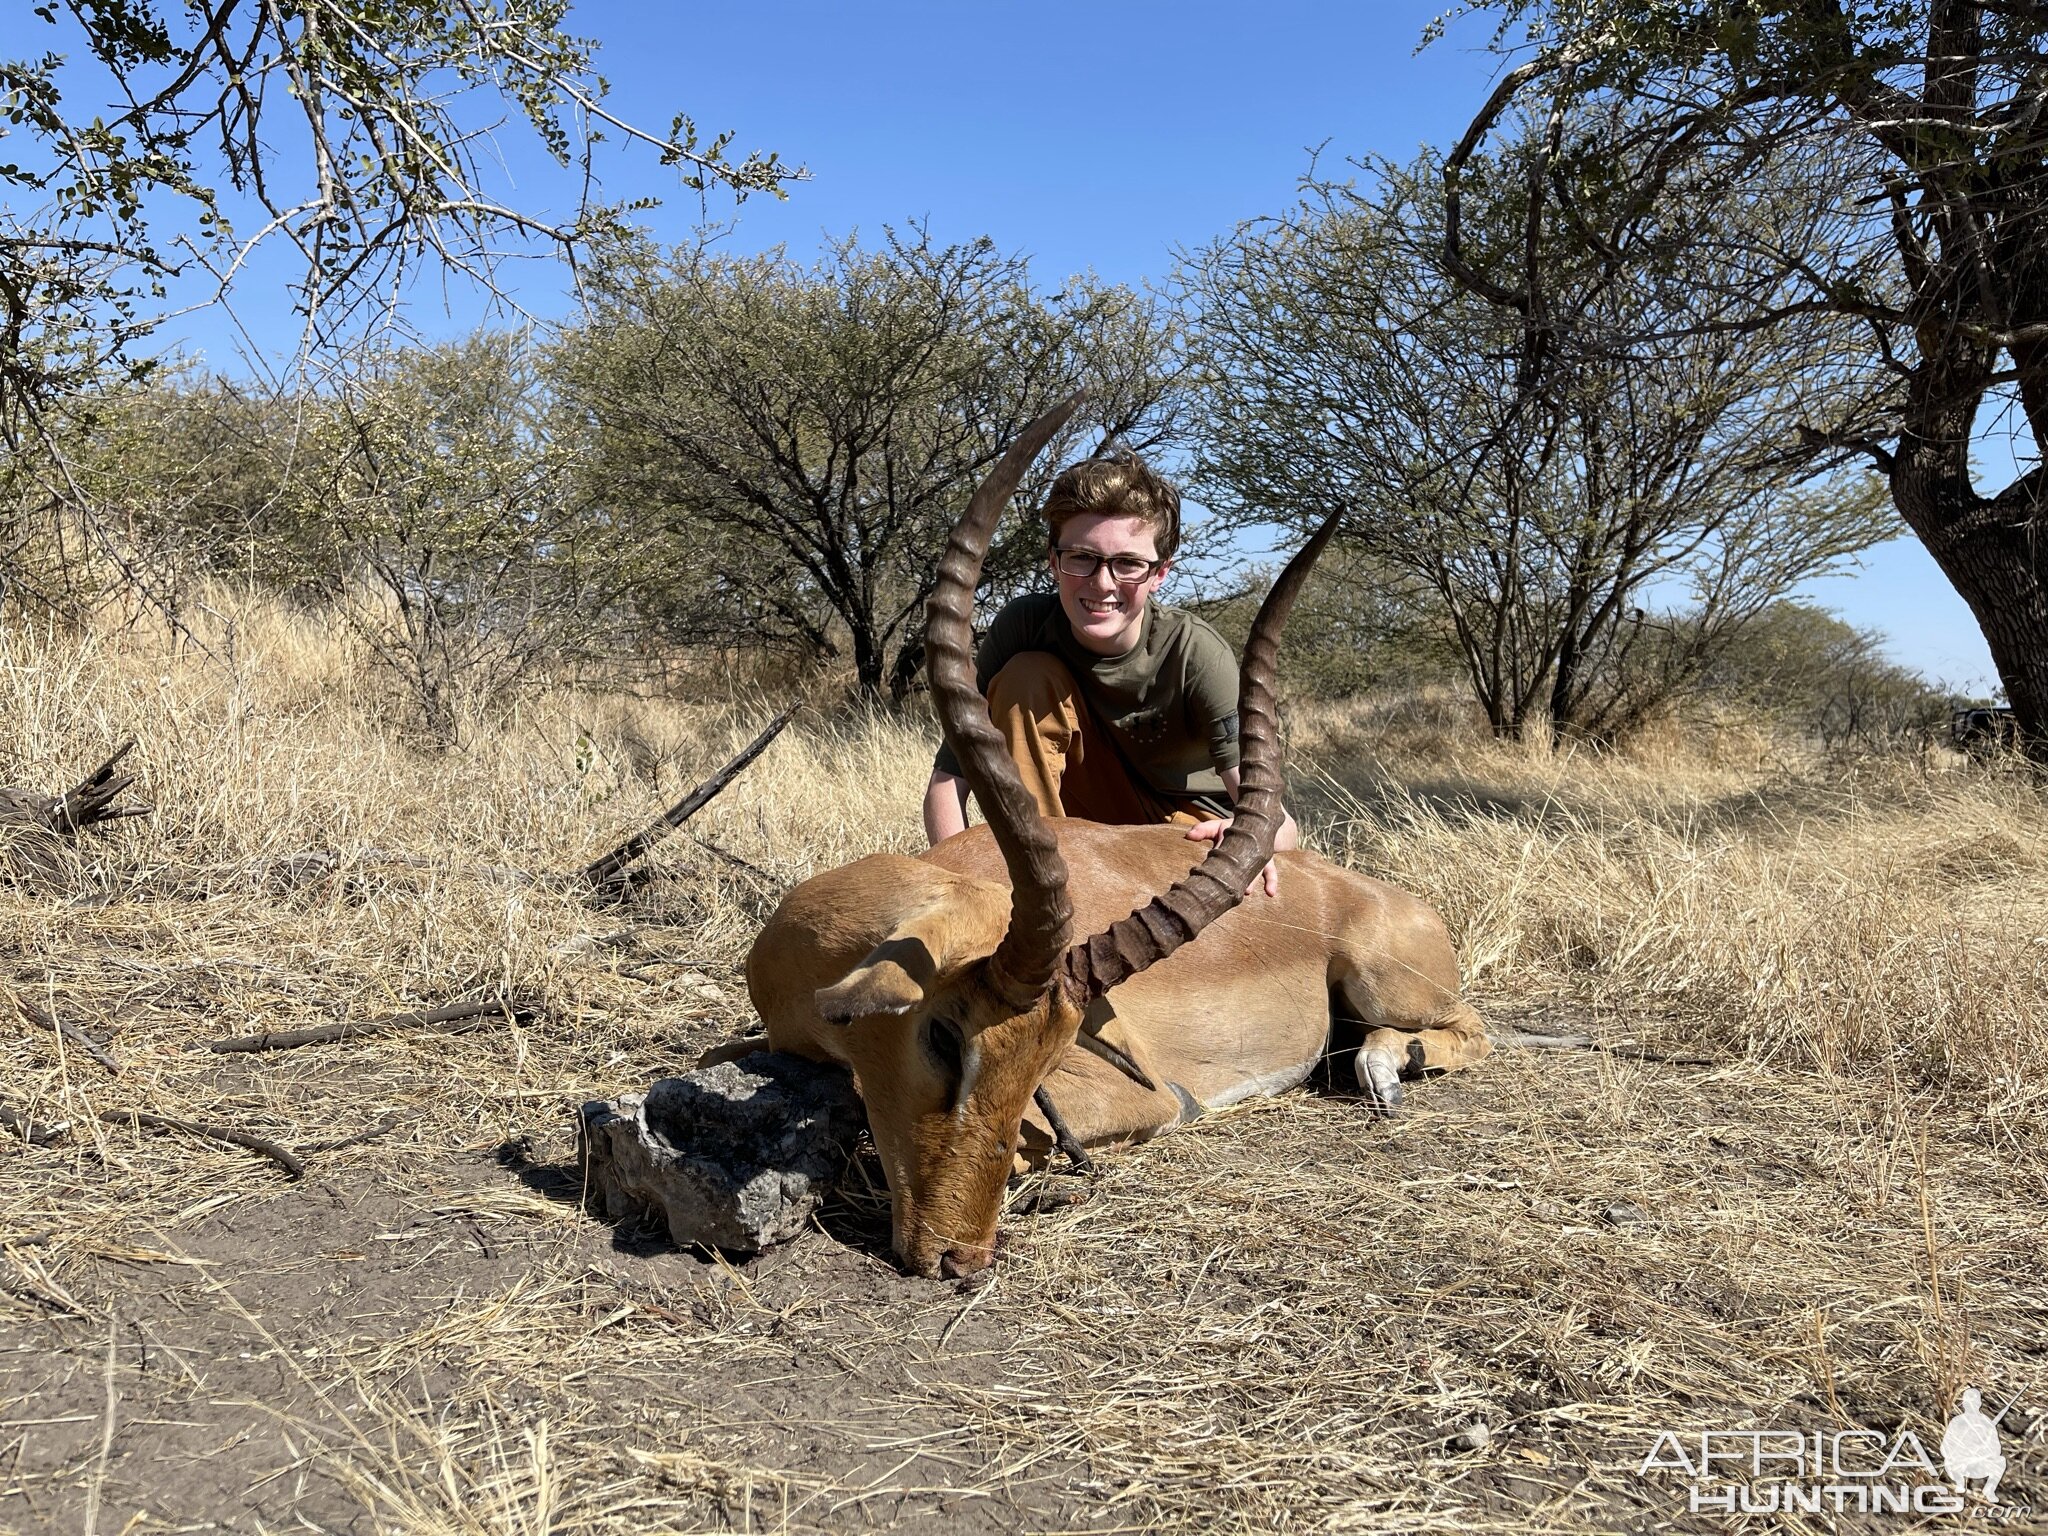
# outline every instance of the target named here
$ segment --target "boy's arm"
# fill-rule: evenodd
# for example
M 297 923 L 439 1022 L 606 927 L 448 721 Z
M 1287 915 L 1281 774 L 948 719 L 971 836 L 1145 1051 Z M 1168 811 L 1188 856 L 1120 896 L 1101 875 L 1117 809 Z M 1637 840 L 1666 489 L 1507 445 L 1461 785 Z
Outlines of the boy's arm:
M 1299 846 L 1299 827 L 1283 805 L 1280 825 L 1275 837 L 1274 848 L 1276 852 L 1294 849 Z M 1225 770 L 1219 770 L 1219 776 L 1234 803 L 1238 796 L 1240 772 L 1238 768 L 1233 767 Z
M 966 812 L 969 789 L 965 778 L 935 767 L 925 793 L 923 808 L 924 827 L 929 843 L 933 846 L 967 827 Z
M 1217 841 L 1232 823 L 1226 819 L 1213 819 L 1190 826 L 1185 835 L 1192 840 Z M 1281 823 L 1276 832 L 1274 847 L 1276 852 L 1298 847 L 1299 834 L 1297 825 L 1283 807 Z M 1263 888 L 1266 897 L 1274 897 L 1278 894 L 1279 874 L 1276 862 L 1269 860 L 1247 889 L 1248 896 L 1254 888 Z M 1219 776 L 1235 802 L 1239 786 L 1239 769 L 1234 766 L 1218 770 Z

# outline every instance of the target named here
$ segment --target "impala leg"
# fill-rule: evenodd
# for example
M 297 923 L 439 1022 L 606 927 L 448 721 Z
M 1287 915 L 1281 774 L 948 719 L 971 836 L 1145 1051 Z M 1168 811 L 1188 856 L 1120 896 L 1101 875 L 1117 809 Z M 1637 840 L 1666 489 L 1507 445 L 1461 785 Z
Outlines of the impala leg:
M 697 1060 L 695 1069 L 700 1070 L 727 1062 L 736 1061 L 748 1055 L 767 1051 L 772 1048 L 767 1038 L 763 1036 L 754 1036 L 738 1040 L 725 1042 L 704 1051 Z
M 1481 1018 L 1460 996 L 1456 956 L 1439 916 L 1424 904 L 1381 888 L 1378 894 L 1382 919 L 1376 930 L 1363 936 L 1332 979 L 1349 1013 L 1365 1024 L 1365 1037 L 1354 1064 L 1361 1092 L 1378 1111 L 1392 1112 L 1402 1100 L 1401 1078 L 1461 1068 L 1483 1059 L 1491 1049 Z
M 1369 1031 L 1356 1059 L 1355 1067 L 1361 1090 L 1377 1109 L 1392 1111 L 1402 1098 L 1401 1078 L 1416 1078 L 1428 1072 L 1448 1072 L 1476 1063 L 1490 1053 L 1492 1047 L 1477 1013 L 1461 1002 L 1455 1011 L 1428 1027 L 1417 1029 L 1382 1027 Z
M 1182 1100 L 1165 1086 L 1146 1090 L 1098 1057 L 1078 1046 L 1071 1046 L 1024 1113 L 1013 1172 L 1021 1174 L 1043 1166 L 1061 1146 L 1061 1131 L 1078 1149 L 1111 1147 L 1145 1141 L 1180 1122 L 1184 1112 Z M 1112 1029 L 1110 1036 L 1131 1045 L 1130 1037 Z

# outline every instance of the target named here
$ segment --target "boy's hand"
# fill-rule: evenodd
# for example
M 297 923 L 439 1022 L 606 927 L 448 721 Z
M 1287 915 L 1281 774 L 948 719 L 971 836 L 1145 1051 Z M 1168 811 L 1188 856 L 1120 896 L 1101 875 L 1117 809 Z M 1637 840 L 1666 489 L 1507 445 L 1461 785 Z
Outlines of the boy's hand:
M 1218 818 L 1201 822 L 1188 828 L 1185 835 L 1188 840 L 1217 842 L 1232 823 L 1229 819 Z M 1249 896 L 1263 885 L 1264 894 L 1269 897 L 1277 897 L 1279 880 L 1276 862 L 1269 860 L 1261 871 L 1246 888 L 1245 894 Z

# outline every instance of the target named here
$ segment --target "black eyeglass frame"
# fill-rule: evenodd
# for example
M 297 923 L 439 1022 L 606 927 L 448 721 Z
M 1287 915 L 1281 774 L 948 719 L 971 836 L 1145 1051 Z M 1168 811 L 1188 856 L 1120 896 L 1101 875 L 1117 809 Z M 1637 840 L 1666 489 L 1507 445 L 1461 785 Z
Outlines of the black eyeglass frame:
M 1134 584 L 1142 581 L 1168 562 L 1166 557 L 1149 561 L 1129 553 L 1107 556 L 1092 551 L 1054 546 L 1051 555 L 1055 568 L 1062 574 L 1082 580 L 1091 580 L 1103 566 L 1108 565 L 1113 579 L 1120 584 Z M 1085 571 L 1072 569 L 1063 563 L 1071 558 L 1088 562 Z M 1139 568 L 1128 574 L 1121 573 L 1118 568 L 1119 562 L 1129 562 Z

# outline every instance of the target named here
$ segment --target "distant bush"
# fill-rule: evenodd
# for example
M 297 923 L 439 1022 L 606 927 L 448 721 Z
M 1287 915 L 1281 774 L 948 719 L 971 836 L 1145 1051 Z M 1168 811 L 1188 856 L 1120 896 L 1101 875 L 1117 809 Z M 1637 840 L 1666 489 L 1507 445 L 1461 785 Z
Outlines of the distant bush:
M 1635 621 L 1629 644 L 1618 648 L 1599 683 L 1615 728 L 1590 739 L 1611 744 L 1704 710 L 1720 716 L 1736 710 L 1772 732 L 1794 734 L 1825 749 L 1883 750 L 1946 733 L 1951 700 L 1918 673 L 1885 657 L 1880 633 L 1857 628 L 1816 605 L 1787 600 L 1771 604 L 1702 662 L 1687 620 L 1646 614 Z M 1295 608 L 1279 658 L 1283 690 L 1303 701 L 1430 693 L 1459 679 L 1457 644 L 1428 593 L 1341 544 L 1328 552 Z M 1266 585 L 1263 577 L 1219 597 L 1184 603 L 1214 624 L 1234 646 L 1241 646 Z
M 1701 677 L 1700 690 L 1734 700 L 1830 748 L 1890 748 L 1946 730 L 1950 700 L 1918 673 L 1885 657 L 1878 632 L 1859 629 L 1816 605 L 1783 600 L 1770 606 L 1744 627 Z
M 1296 697 L 1335 700 L 1388 690 L 1409 690 L 1459 678 L 1457 647 L 1439 605 L 1413 576 L 1379 562 L 1355 547 L 1337 544 L 1326 550 L 1309 578 L 1289 619 L 1278 661 L 1282 689 Z M 1270 571 L 1212 598 L 1179 603 L 1212 623 L 1239 653 L 1270 582 Z

